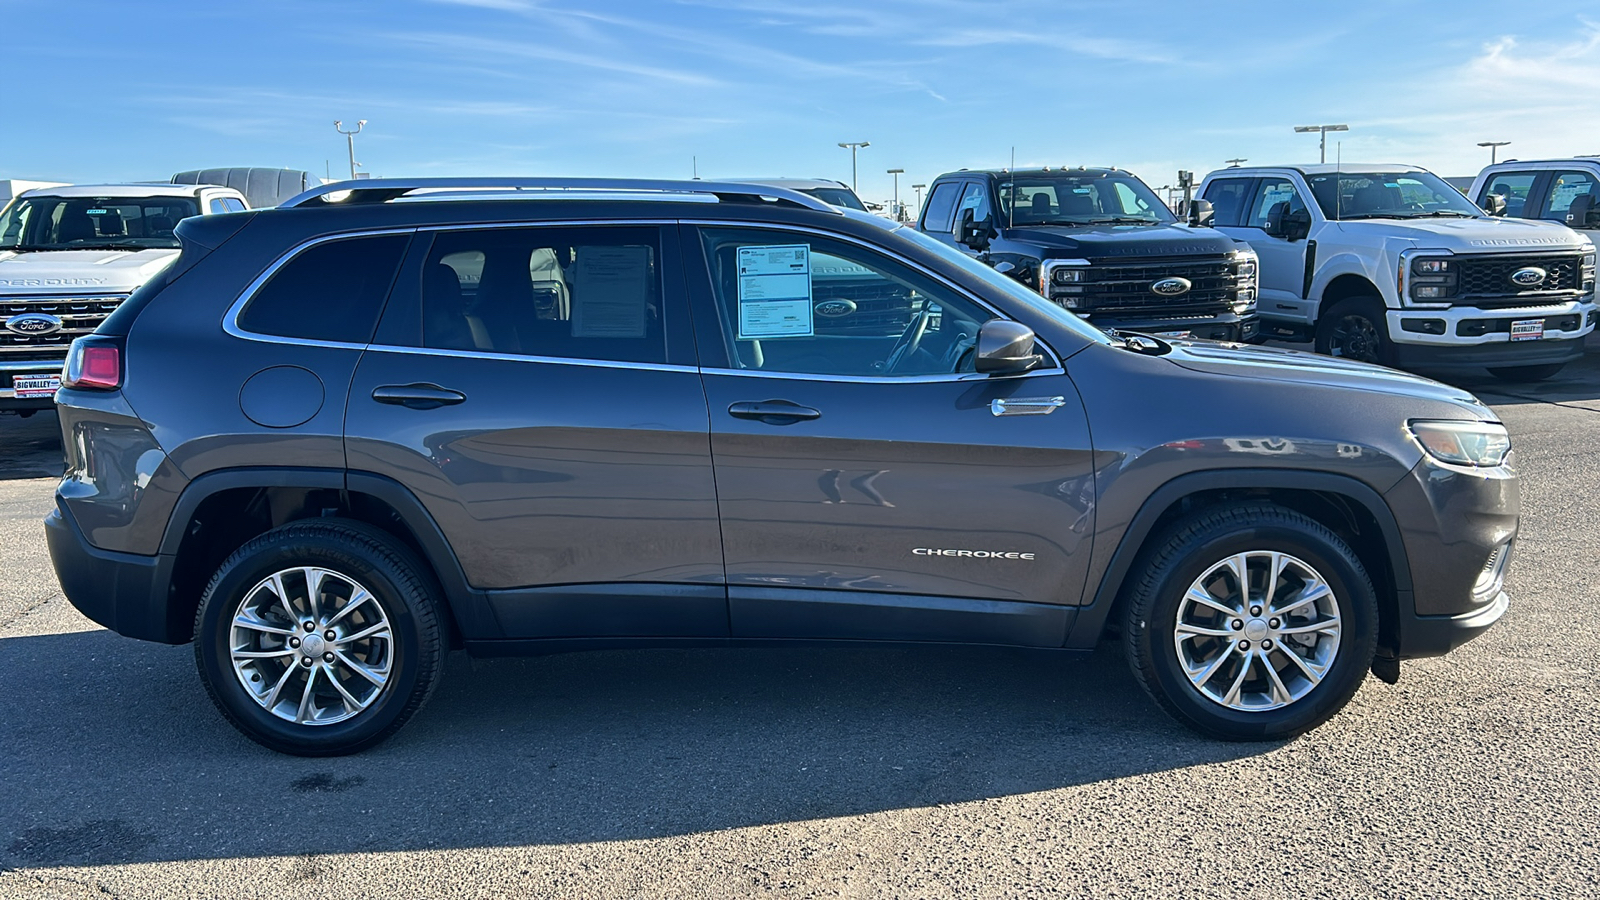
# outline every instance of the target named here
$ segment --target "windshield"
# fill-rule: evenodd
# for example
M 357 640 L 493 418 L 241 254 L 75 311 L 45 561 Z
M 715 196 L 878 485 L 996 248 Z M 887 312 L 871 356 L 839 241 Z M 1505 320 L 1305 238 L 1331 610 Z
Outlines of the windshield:
M 846 188 L 826 188 L 821 187 L 804 189 L 803 193 L 816 197 L 831 205 L 862 211 L 866 211 L 866 207 L 852 191 Z
M 1024 304 L 1034 311 L 1051 318 L 1088 340 L 1105 345 L 1114 345 L 1115 341 L 1103 331 L 1091 325 L 1073 313 L 1050 301 L 1011 278 L 936 239 L 930 237 L 910 226 L 900 226 L 893 229 L 893 233 L 903 237 L 933 252 L 979 278 L 1006 296 L 1007 300 Z
M 1101 224 L 1163 224 L 1175 221 L 1175 217 L 1152 191 L 1139 179 L 1127 173 L 1019 173 L 999 184 L 1000 212 L 1003 221 L 1016 225 L 1060 224 L 1065 225 Z
M 1343 220 L 1383 218 L 1458 217 L 1481 217 L 1485 214 L 1457 190 L 1430 172 L 1396 172 L 1392 173 L 1330 173 L 1306 176 L 1320 209 L 1329 220 Z
M 24 251 L 51 251 L 85 249 L 116 249 L 179 248 L 179 242 L 174 233 L 176 222 L 199 213 L 195 201 L 187 197 L 67 197 L 37 196 L 17 199 L 0 216 L 0 249 Z

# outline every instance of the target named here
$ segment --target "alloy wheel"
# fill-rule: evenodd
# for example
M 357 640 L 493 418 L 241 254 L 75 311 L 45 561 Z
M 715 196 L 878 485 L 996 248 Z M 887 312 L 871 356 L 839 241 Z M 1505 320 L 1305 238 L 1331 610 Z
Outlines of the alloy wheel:
M 1372 363 L 1378 363 L 1381 337 L 1374 322 L 1365 315 L 1348 314 L 1341 317 L 1334 327 L 1329 344 L 1330 355 L 1337 357 Z

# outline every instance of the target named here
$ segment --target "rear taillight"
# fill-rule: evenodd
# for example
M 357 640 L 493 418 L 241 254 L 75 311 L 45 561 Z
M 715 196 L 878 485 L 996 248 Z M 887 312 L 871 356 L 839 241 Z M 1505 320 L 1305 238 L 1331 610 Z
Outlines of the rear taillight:
M 77 339 L 71 344 L 62 377 L 62 386 L 67 388 L 97 390 L 115 390 L 121 387 L 121 348 L 114 342 L 104 338 L 86 337 Z

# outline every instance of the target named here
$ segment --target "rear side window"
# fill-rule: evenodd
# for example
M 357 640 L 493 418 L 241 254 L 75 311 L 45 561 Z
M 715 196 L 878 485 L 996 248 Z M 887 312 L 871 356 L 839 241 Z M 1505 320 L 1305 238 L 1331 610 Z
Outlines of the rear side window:
M 937 184 L 930 195 L 926 205 L 922 223 L 923 230 L 937 232 L 949 232 L 952 227 L 952 216 L 961 184 L 953 181 Z
M 1214 224 L 1220 226 L 1240 226 L 1243 212 L 1251 183 L 1250 179 L 1218 179 L 1207 185 L 1203 198 L 1212 204 L 1214 213 Z
M 310 247 L 279 268 L 249 301 L 237 319 L 239 327 L 247 332 L 291 338 L 346 343 L 369 342 L 406 248 L 410 235 L 386 235 L 335 240 Z

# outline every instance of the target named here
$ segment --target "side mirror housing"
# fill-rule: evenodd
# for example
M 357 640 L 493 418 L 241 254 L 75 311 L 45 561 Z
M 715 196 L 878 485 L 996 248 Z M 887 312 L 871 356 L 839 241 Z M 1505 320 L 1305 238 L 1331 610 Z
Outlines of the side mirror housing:
M 1595 197 L 1590 194 L 1583 194 L 1574 198 L 1569 208 L 1566 224 L 1573 228 L 1591 228 L 1600 227 L 1600 209 L 1595 209 Z
M 981 251 L 987 248 L 989 244 L 990 223 L 987 219 L 979 221 L 975 219 L 974 210 L 970 208 L 961 211 L 954 229 L 953 235 L 957 243 L 967 246 L 975 250 Z
M 1287 201 L 1279 201 L 1269 208 L 1265 224 L 1263 229 L 1268 236 L 1287 238 L 1283 221 L 1288 212 L 1289 205 Z
M 1029 371 L 1043 364 L 1043 357 L 1035 352 L 1036 336 L 1032 330 L 1016 322 L 1000 319 L 993 319 L 983 324 L 978 333 L 974 364 L 977 372 L 989 374 L 1013 374 Z
M 1495 217 L 1502 217 L 1506 215 L 1507 209 L 1507 202 L 1505 197 L 1501 195 L 1491 193 L 1486 195 L 1483 208 L 1488 215 Z
M 1306 238 L 1311 231 L 1312 219 L 1309 210 L 1302 208 L 1284 214 L 1281 221 L 1285 239 L 1291 242 Z
M 1196 199 L 1188 206 L 1188 223 L 1194 227 L 1213 227 L 1215 217 L 1213 204 L 1206 200 Z

